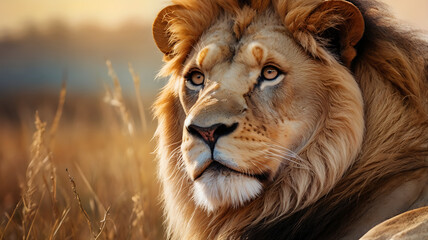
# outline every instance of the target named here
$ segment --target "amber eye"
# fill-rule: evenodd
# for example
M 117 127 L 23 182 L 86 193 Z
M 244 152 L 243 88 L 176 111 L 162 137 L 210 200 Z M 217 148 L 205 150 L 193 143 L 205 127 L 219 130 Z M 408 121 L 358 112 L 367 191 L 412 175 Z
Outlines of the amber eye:
M 205 77 L 204 74 L 199 71 L 195 70 L 196 71 L 193 71 L 188 75 L 187 80 L 191 82 L 191 84 L 196 85 L 194 86 L 199 86 L 203 84 L 204 82 Z
M 280 72 L 277 67 L 271 66 L 267 66 L 262 69 L 261 76 L 263 79 L 268 81 L 276 79 L 280 74 Z

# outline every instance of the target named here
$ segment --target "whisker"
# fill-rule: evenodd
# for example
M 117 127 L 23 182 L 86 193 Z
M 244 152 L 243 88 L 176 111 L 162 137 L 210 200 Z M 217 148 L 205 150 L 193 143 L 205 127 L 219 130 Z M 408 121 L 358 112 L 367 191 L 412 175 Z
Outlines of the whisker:
M 311 168 L 306 165 L 304 165 L 292 160 L 292 159 L 286 157 L 275 155 L 271 155 L 269 156 L 268 154 L 268 157 L 276 157 L 274 158 L 270 158 L 270 160 L 276 160 L 280 159 L 281 163 L 285 162 L 284 161 L 284 160 L 288 162 L 296 165 L 301 169 L 311 170 L 309 169 Z M 278 159 L 275 159 L 276 158 Z

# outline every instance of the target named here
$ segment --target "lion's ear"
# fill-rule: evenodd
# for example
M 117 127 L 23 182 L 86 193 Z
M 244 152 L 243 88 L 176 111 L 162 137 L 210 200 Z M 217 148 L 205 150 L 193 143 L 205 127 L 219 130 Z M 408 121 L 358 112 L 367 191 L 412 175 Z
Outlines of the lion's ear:
M 165 8 L 159 12 L 153 24 L 153 29 L 152 27 L 153 35 L 154 39 L 157 46 L 164 54 L 167 59 L 171 55 L 174 43 L 171 40 L 171 34 L 169 30 L 170 22 L 174 17 L 174 11 L 175 11 L 181 8 L 177 5 L 173 5 Z
M 350 67 L 352 61 L 356 55 L 355 47 L 362 37 L 364 33 L 365 24 L 363 16 L 357 7 L 348 1 L 340 0 L 332 0 L 328 1 L 325 1 L 318 5 L 309 15 L 306 21 L 307 29 L 319 40 L 323 43 L 325 47 L 338 56 L 346 66 Z

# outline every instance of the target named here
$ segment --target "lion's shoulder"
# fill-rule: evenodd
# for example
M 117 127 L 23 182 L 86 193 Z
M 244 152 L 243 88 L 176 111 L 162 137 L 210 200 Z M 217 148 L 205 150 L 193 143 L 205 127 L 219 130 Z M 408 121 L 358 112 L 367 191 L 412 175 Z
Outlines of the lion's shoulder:
M 377 225 L 361 238 L 361 240 L 370 240 L 393 239 L 428 239 L 428 207 L 424 207 L 418 209 L 406 212 Z

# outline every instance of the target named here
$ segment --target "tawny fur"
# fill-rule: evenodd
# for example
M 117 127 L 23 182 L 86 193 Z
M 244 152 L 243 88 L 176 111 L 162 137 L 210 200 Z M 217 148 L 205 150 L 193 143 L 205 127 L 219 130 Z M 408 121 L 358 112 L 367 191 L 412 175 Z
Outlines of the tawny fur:
M 424 207 L 416 210 L 409 211 L 390 219 L 370 230 L 361 240 L 374 240 L 397 239 L 428 239 L 428 207 Z
M 253 1 L 244 7 L 237 1 L 216 1 L 178 0 L 173 2 L 181 8 L 173 12 L 169 22 L 170 41 L 174 49 L 165 59 L 166 63 L 160 74 L 173 76 L 162 91 L 155 105 L 155 115 L 159 122 L 156 134 L 158 138 L 159 175 L 163 186 L 163 198 L 167 220 L 168 236 L 174 239 L 230 239 L 268 237 L 267 232 L 271 232 L 273 237 L 285 236 L 289 239 L 322 239 L 340 235 L 352 215 L 355 219 L 365 210 L 364 205 L 386 192 L 381 186 L 392 188 L 401 182 L 393 180 L 408 172 L 428 167 L 428 45 L 417 37 L 414 32 L 397 28 L 395 20 L 384 12 L 381 5 L 373 1 L 351 0 L 362 12 L 366 25 L 364 37 L 356 47 L 357 54 L 350 68 L 361 93 L 364 104 L 364 136 L 351 132 L 362 127 L 343 108 L 343 112 L 330 112 L 322 126 L 331 129 L 335 136 L 328 136 L 328 132 L 320 129 L 320 133 L 308 137 L 309 144 L 300 152 L 303 158 L 321 162 L 326 158 L 325 165 L 314 165 L 315 176 L 309 186 L 298 185 L 291 188 L 284 177 L 279 176 L 271 188 L 245 206 L 209 213 L 197 207 L 191 198 L 191 181 L 183 171 L 180 147 L 183 137 L 183 127 L 186 114 L 179 97 L 179 83 L 185 61 L 205 31 L 222 15 L 235 16 L 236 21 L 232 31 L 236 39 L 240 38 L 254 16 L 273 6 L 285 26 L 302 49 L 318 61 L 322 61 L 330 72 L 340 64 L 326 48 L 327 43 L 315 38 L 310 25 L 301 25 L 321 0 L 304 0 Z M 347 106 L 358 106 L 348 96 L 331 92 L 325 99 L 325 105 L 349 101 Z M 295 171 L 293 176 L 307 183 L 308 173 Z M 342 166 L 342 159 L 352 158 L 352 166 Z M 357 147 L 357 152 L 347 150 L 359 144 L 359 138 L 363 138 L 361 148 Z M 345 122 L 343 129 L 333 121 L 332 117 Z M 344 20 L 340 19 L 330 19 L 332 27 Z M 292 200 L 286 198 L 294 193 L 297 197 Z M 348 74 L 338 70 L 336 74 Z M 317 199 L 313 203 L 306 199 Z

